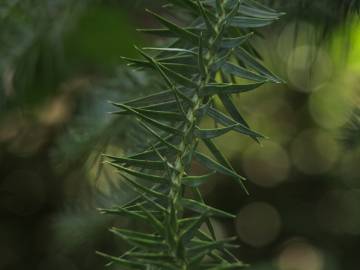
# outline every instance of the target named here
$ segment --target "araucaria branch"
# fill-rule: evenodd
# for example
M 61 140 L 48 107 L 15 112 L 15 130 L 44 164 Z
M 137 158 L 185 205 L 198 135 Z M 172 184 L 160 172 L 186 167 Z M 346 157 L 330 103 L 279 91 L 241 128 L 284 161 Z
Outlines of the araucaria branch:
M 252 0 L 169 0 L 166 6 L 170 11 L 182 12 L 190 22 L 184 27 L 148 10 L 160 23 L 164 28 L 141 30 L 147 33 L 169 37 L 169 46 L 165 47 L 137 48 L 143 60 L 124 58 L 132 68 L 154 70 L 163 79 L 164 91 L 122 103 L 113 103 L 119 109 L 116 114 L 134 116 L 147 133 L 153 138 L 144 151 L 125 157 L 108 156 L 108 163 L 117 169 L 123 181 L 133 189 L 137 195 L 134 199 L 124 205 L 111 209 L 100 209 L 104 213 L 116 214 L 131 218 L 150 226 L 150 230 L 142 232 L 113 227 L 111 231 L 133 246 L 129 251 L 119 257 L 98 253 L 127 269 L 195 269 L 238 269 L 244 266 L 229 250 L 238 247 L 233 243 L 234 238 L 217 240 L 210 221 L 211 217 L 233 218 L 233 215 L 207 205 L 201 195 L 199 188 L 213 173 L 228 175 L 245 188 L 244 178 L 237 173 L 214 142 L 215 138 L 232 131 L 249 136 L 255 140 L 261 139 L 262 135 L 252 130 L 243 118 L 233 101 L 232 95 L 253 90 L 265 83 L 281 83 L 282 81 L 261 64 L 251 43 L 251 39 L 254 34 L 251 29 L 267 26 L 283 15 Z M 205 175 L 195 176 L 191 174 L 191 163 L 194 158 L 210 171 Z M 213 119 L 222 127 L 210 128 L 201 128 L 201 120 L 206 116 Z M 213 157 L 201 153 L 197 148 L 202 142 L 209 150 Z M 215 105 L 216 98 L 220 100 L 228 113 L 221 113 Z M 204 223 L 208 228 L 209 234 L 200 229 Z M 186 189 L 193 192 L 186 192 L 189 196 L 184 195 Z

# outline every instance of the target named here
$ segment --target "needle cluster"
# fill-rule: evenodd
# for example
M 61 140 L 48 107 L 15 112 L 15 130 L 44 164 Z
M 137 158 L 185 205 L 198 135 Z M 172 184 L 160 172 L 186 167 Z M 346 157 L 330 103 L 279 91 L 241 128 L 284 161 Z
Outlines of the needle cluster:
M 170 45 L 166 47 L 137 48 L 142 59 L 125 59 L 132 68 L 153 70 L 163 79 L 163 91 L 122 103 L 113 103 L 118 109 L 115 114 L 131 116 L 140 124 L 148 135 L 153 138 L 145 151 L 127 156 L 107 156 L 109 164 L 117 169 L 123 182 L 130 186 L 137 194 L 135 198 L 124 205 L 110 209 L 100 209 L 104 213 L 116 214 L 137 220 L 149 226 L 149 230 L 141 232 L 122 228 L 112 228 L 111 232 L 128 242 L 133 247 L 120 257 L 99 253 L 111 261 L 127 269 L 195 269 L 238 269 L 244 266 L 230 251 L 238 246 L 234 244 L 235 238 L 217 239 L 210 218 L 234 218 L 234 215 L 207 205 L 202 197 L 199 187 L 208 181 L 213 173 L 219 173 L 229 176 L 246 190 L 243 177 L 237 173 L 213 140 L 229 132 L 234 131 L 259 141 L 263 136 L 250 128 L 235 105 L 232 95 L 254 90 L 266 83 L 282 83 L 279 78 L 262 65 L 258 55 L 250 41 L 257 29 L 270 24 L 283 15 L 252 0 L 168 0 L 165 8 L 178 14 L 185 14 L 189 21 L 184 26 L 151 11 L 147 11 L 158 20 L 163 28 L 141 30 L 147 33 L 169 38 Z M 192 160 L 195 160 L 209 170 L 205 175 L 193 175 L 191 171 Z M 218 125 L 214 128 L 202 128 L 200 124 L 205 117 L 211 117 Z M 201 152 L 198 147 L 200 143 L 207 147 L 211 156 Z M 220 111 L 216 106 L 216 99 L 222 102 L 226 112 Z M 207 226 L 209 234 L 202 229 Z

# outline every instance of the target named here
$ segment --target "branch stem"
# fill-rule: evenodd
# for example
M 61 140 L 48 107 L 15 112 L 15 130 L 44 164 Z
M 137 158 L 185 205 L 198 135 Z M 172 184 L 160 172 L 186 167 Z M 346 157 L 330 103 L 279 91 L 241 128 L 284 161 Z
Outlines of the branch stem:
M 179 220 L 182 218 L 183 210 L 181 206 L 181 200 L 183 192 L 182 179 L 185 173 L 186 167 L 191 164 L 186 164 L 186 156 L 195 150 L 196 140 L 193 134 L 194 129 L 198 121 L 196 115 L 197 112 L 205 101 L 205 97 L 200 97 L 199 93 L 203 87 L 213 80 L 214 75 L 210 71 L 211 65 L 215 62 L 216 52 L 215 50 L 216 36 L 219 32 L 218 31 L 223 25 L 223 20 L 219 20 L 215 27 L 216 30 L 214 36 L 210 37 L 209 42 L 208 50 L 205 56 L 199 56 L 204 58 L 206 74 L 200 77 L 196 91 L 192 98 L 192 102 L 193 106 L 190 107 L 186 113 L 187 120 L 184 126 L 183 131 L 184 136 L 178 146 L 179 152 L 172 166 L 174 169 L 170 178 L 171 180 L 171 186 L 169 194 L 169 209 L 168 207 L 169 217 L 168 224 L 171 224 L 169 239 L 169 247 L 174 247 L 170 252 L 177 262 L 177 263 L 181 270 L 185 270 L 189 269 L 188 263 L 186 260 L 185 247 L 181 242 L 180 235 Z

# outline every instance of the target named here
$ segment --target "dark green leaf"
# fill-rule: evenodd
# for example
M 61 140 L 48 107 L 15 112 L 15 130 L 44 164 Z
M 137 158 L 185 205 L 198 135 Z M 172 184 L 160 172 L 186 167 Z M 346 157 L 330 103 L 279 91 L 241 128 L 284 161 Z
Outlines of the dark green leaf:
M 187 176 L 182 178 L 182 183 L 187 186 L 192 187 L 197 187 L 201 185 L 207 181 L 209 180 L 209 178 L 215 174 L 215 172 L 211 172 L 211 173 L 205 175 L 197 176 Z
M 250 127 L 249 126 L 245 120 L 241 115 L 234 103 L 230 95 L 219 95 L 220 98 L 224 106 L 233 119 L 237 122 L 248 128 L 250 131 Z M 259 142 L 258 138 L 259 137 L 254 134 L 251 134 L 250 137 L 252 137 L 255 141 Z
M 125 267 L 129 267 L 132 269 L 146 269 L 146 265 L 143 265 L 145 264 L 139 262 L 135 262 L 131 260 L 128 260 L 123 258 L 115 257 L 98 251 L 95 253 L 105 258 L 110 260 L 119 265 Z
M 208 96 L 220 94 L 233 94 L 245 92 L 250 91 L 256 89 L 262 85 L 264 83 L 244 84 L 229 84 L 215 83 L 213 84 L 209 84 L 202 88 L 200 92 L 201 97 L 202 96 Z
M 104 162 L 111 165 L 121 171 L 123 171 L 133 176 L 139 177 L 139 178 L 157 183 L 163 183 L 167 181 L 167 179 L 161 176 L 153 175 L 130 169 L 125 167 L 118 164 L 113 163 L 109 162 Z
M 211 221 L 209 217 L 206 220 L 206 224 L 209 231 L 211 235 L 212 239 L 212 240 L 216 240 L 216 234 L 213 226 Z M 195 198 L 195 200 L 205 204 L 204 198 L 203 197 L 198 187 L 194 187 L 193 189 Z M 201 234 L 201 231 L 198 232 Z
M 233 52 L 232 51 L 231 49 L 230 51 L 229 51 L 222 55 L 217 59 L 216 60 L 212 65 L 211 68 L 211 70 L 216 72 L 217 71 L 221 68 L 222 68 L 223 64 L 226 63 Z
M 123 164 L 129 166 L 131 166 L 143 168 L 157 170 L 163 170 L 164 168 L 164 163 L 161 161 L 145 160 L 137 159 L 122 157 L 117 157 L 108 155 L 104 155 L 105 157 L 110 158 L 112 163 L 116 163 Z
M 231 49 L 236 48 L 243 44 L 245 42 L 249 40 L 249 38 L 254 34 L 252 33 L 248 33 L 250 34 L 246 34 L 246 35 L 234 38 L 224 38 L 221 43 L 221 48 L 227 49 Z
M 269 80 L 268 78 L 261 75 L 259 75 L 248 70 L 239 66 L 229 63 L 224 63 L 221 68 L 222 68 L 225 73 L 233 75 L 237 77 L 243 78 L 249 80 L 259 82 L 265 82 Z
M 182 202 L 183 207 L 184 207 L 197 213 L 203 214 L 206 213 L 207 215 L 220 217 L 227 218 L 235 218 L 236 216 L 221 210 L 211 207 L 207 205 L 194 200 L 188 199 L 182 199 L 181 204 Z
M 167 197 L 166 195 L 159 192 L 155 191 L 152 189 L 147 187 L 142 184 L 138 183 L 134 180 L 130 179 L 130 178 L 123 174 L 121 174 L 121 175 L 126 182 L 136 191 L 142 193 L 140 192 L 144 192 L 150 195 L 150 196 L 154 196 L 154 197 L 163 199 Z
M 262 27 L 266 26 L 270 24 L 275 20 L 273 19 L 255 18 L 251 17 L 241 16 L 236 16 L 231 20 L 230 24 L 231 26 L 241 28 L 253 28 Z
M 202 32 L 199 39 L 199 45 L 198 60 L 198 64 L 200 71 L 201 74 L 204 79 L 208 71 L 206 66 L 204 62 L 203 47 L 203 37 Z
M 226 167 L 217 162 L 203 154 L 196 151 L 195 150 L 194 156 L 197 161 L 198 161 L 203 165 L 211 170 L 214 170 L 222 174 L 227 175 L 231 177 L 237 181 L 243 188 L 246 193 L 247 194 L 249 193 L 248 192 L 243 182 L 243 181 L 247 179 L 237 174 L 233 169 L 229 168 Z
M 197 9 L 197 5 L 191 0 L 169 0 L 167 1 L 178 6 L 185 8 L 187 8 L 187 10 L 195 10 Z
M 137 29 L 137 31 L 148 34 L 160 36 L 165 37 L 178 37 L 182 35 L 169 29 L 163 28 L 159 28 L 157 29 Z M 204 27 L 203 29 L 195 27 L 184 27 L 183 30 L 190 33 L 190 35 L 194 35 L 188 38 L 192 40 L 193 36 L 197 37 L 196 36 L 196 33 L 207 30 Z M 191 42 L 195 45 L 194 41 Z
M 222 128 L 206 129 L 196 128 L 195 132 L 194 132 L 196 136 L 202 139 L 209 139 L 218 137 L 223 135 L 234 129 L 235 127 L 239 126 L 239 124 L 236 124 Z
M 265 11 L 273 13 L 276 13 L 277 11 L 271 8 L 270 7 L 263 4 L 258 1 L 252 0 L 243 0 L 243 2 L 252 7 L 253 7 L 264 10 Z M 282 15 L 285 13 L 281 13 Z
M 175 134 L 182 134 L 182 131 L 178 129 L 172 127 L 166 124 L 162 123 L 139 112 L 135 109 L 128 106 L 124 104 L 118 104 L 116 105 L 130 112 L 134 115 L 158 128 L 165 131 Z
M 237 124 L 240 124 L 239 126 L 235 126 L 234 129 L 236 131 L 243 134 L 251 136 L 254 136 L 258 138 L 264 138 L 264 136 L 254 131 L 250 130 L 247 126 L 243 125 L 241 125 L 241 123 L 238 123 L 234 120 L 230 118 L 226 115 L 213 108 L 209 108 L 206 112 L 207 114 L 217 122 L 225 126 L 229 126 Z
M 124 208 L 117 208 L 107 209 L 99 208 L 100 213 L 107 214 L 117 215 L 122 216 L 128 218 L 133 218 L 144 221 L 145 220 L 147 220 L 147 217 L 140 212 L 138 211 L 131 211 Z
M 139 108 L 141 109 L 149 110 L 166 111 L 170 112 L 173 111 L 177 111 L 176 106 L 177 102 L 174 100 L 175 101 L 170 101 L 158 103 L 153 104 L 142 107 Z
M 163 224 L 148 210 L 142 206 L 140 206 L 140 208 L 147 217 L 148 221 L 148 224 L 152 226 L 160 235 L 163 235 L 165 233 L 165 229 Z
M 245 180 L 245 178 L 239 175 L 233 170 L 224 166 L 208 157 L 205 155 L 196 151 L 194 154 L 195 159 L 199 161 L 201 164 L 210 169 L 220 173 L 223 174 L 233 177 L 237 179 Z
M 216 159 L 221 164 L 225 167 L 230 168 L 228 169 L 234 170 L 227 158 L 224 155 L 218 148 L 214 142 L 210 139 L 203 139 L 203 141 L 212 154 Z
M 157 119 L 157 120 L 174 121 L 178 121 L 183 120 L 183 116 L 181 114 L 173 112 L 165 111 L 159 111 L 151 110 L 140 108 L 135 108 L 134 110 L 150 118 Z M 131 111 L 127 110 L 122 110 L 124 111 L 120 111 L 112 112 L 112 114 L 125 115 L 129 115 L 133 114 Z
M 181 27 L 168 20 L 161 16 L 149 10 L 145 10 L 154 16 L 156 18 L 166 27 L 172 32 L 178 36 L 192 42 L 192 43 L 197 44 L 198 40 L 198 37 L 194 34 L 183 27 Z
M 238 59 L 251 68 L 262 75 L 266 77 L 270 80 L 276 83 L 283 83 L 283 81 L 271 72 L 261 64 L 243 48 L 238 48 L 235 52 Z
M 116 235 L 120 237 L 131 244 L 137 247 L 150 249 L 158 251 L 161 250 L 165 250 L 167 249 L 167 245 L 165 243 L 162 239 L 158 237 L 150 238 L 149 235 L 145 238 L 145 234 L 142 234 L 130 231 L 118 229 L 111 229 L 110 231 Z
M 190 252 L 202 252 L 205 250 L 211 251 L 217 249 L 221 250 L 225 248 L 236 248 L 240 247 L 238 245 L 230 244 L 228 243 L 234 241 L 238 238 L 234 237 L 232 238 L 222 240 L 214 241 L 204 241 L 196 240 L 196 244 L 197 243 L 199 244 L 195 246 L 190 248 L 189 249 Z
M 135 106 L 140 107 L 152 105 L 159 103 L 166 102 L 170 102 L 174 100 L 173 93 L 171 90 L 165 90 L 167 91 L 163 91 L 153 94 L 143 97 L 137 98 L 123 103 L 111 103 L 114 105 L 119 107 L 120 104 L 123 104 L 129 106 Z
M 196 56 L 196 52 L 195 52 L 191 50 L 181 48 L 177 48 L 161 47 L 143 47 L 142 50 L 148 50 L 155 51 L 166 52 L 181 53 L 190 54 Z
M 226 264 L 220 265 L 210 268 L 207 269 L 209 270 L 227 270 L 243 268 L 250 266 L 242 263 L 234 263 L 232 264 Z
M 197 217 L 186 227 L 181 231 L 180 236 L 180 241 L 181 241 L 186 245 L 195 235 L 198 231 L 200 227 L 205 221 L 208 216 L 208 212 L 206 209 L 202 214 L 202 215 Z
M 281 16 L 285 13 L 271 12 L 267 10 L 261 9 L 254 7 L 250 6 L 242 5 L 238 12 L 242 14 L 242 15 L 254 17 L 264 19 L 273 20 L 277 19 Z
M 216 33 L 215 28 L 211 20 L 210 20 L 208 12 L 204 7 L 200 0 L 197 0 L 197 2 L 199 9 L 207 27 L 207 29 L 210 33 L 214 34 Z
M 144 123 L 142 122 L 139 123 L 150 133 L 156 138 L 165 146 L 169 147 L 169 148 L 174 150 L 178 152 L 180 151 L 176 146 L 170 143 L 160 135 Z
M 163 238 L 157 235 L 153 234 L 143 233 L 135 231 L 125 229 L 121 228 L 114 227 L 110 230 L 115 233 L 120 233 L 123 235 L 131 237 L 144 239 L 149 240 L 155 242 L 162 242 L 163 240 Z
M 162 66 L 167 75 L 169 76 L 181 85 L 192 88 L 196 88 L 197 86 L 197 84 L 192 80 L 185 77 L 181 74 L 167 67 L 163 66 Z
M 128 158 L 137 159 L 147 159 L 145 158 L 152 159 L 158 159 L 158 156 L 155 150 L 153 148 L 152 150 L 148 150 L 135 154 L 132 155 Z M 156 150 L 163 154 L 172 155 L 176 153 L 176 151 L 168 148 L 169 147 L 157 147 Z

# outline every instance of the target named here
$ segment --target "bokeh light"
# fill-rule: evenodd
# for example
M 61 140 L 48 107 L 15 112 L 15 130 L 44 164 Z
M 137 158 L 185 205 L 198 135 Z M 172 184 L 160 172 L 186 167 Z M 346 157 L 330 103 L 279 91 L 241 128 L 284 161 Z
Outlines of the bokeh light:
M 332 190 L 323 195 L 319 202 L 317 206 L 317 213 L 318 221 L 319 225 L 327 231 L 332 233 L 341 234 L 360 235 L 360 214 L 359 210 L 360 200 L 360 190 Z
M 293 142 L 291 147 L 291 151 L 293 162 L 297 169 L 306 174 L 319 174 L 324 173 L 328 171 L 333 168 L 339 157 L 340 151 L 338 143 L 330 134 L 319 129 L 309 129 L 302 132 L 297 136 Z
M 329 87 L 324 88 L 317 92 L 313 93 L 310 97 L 308 105 L 310 114 L 316 123 L 321 127 L 328 129 L 332 129 L 339 128 L 344 125 L 349 118 L 350 110 L 349 104 L 351 104 L 350 100 L 343 91 L 337 91 L 343 87 L 339 86 L 335 91 Z
M 291 140 L 295 136 L 297 127 L 294 125 L 295 121 L 296 113 L 289 103 L 286 102 L 286 97 L 281 91 L 273 93 L 266 93 L 266 95 L 257 97 L 257 99 L 254 97 L 255 100 L 261 100 L 254 104 L 253 103 L 253 107 L 258 108 L 254 114 L 253 118 L 250 118 L 253 125 L 257 127 L 257 130 L 260 130 L 264 135 L 269 137 L 271 141 L 275 141 L 281 143 L 286 143 Z
M 267 203 L 263 202 L 254 202 L 247 205 L 241 209 L 237 217 L 236 222 L 236 228 L 238 235 L 242 241 L 254 247 L 262 247 L 267 245 L 273 242 L 277 237 L 281 231 L 282 223 L 280 215 L 276 209 L 271 205 Z
M 329 56 L 327 52 L 314 46 L 313 47 L 306 45 L 294 48 L 288 59 L 287 72 L 289 82 L 298 90 L 304 92 L 312 92 L 320 89 L 326 86 L 332 74 L 333 70 L 333 65 Z
M 303 22 L 299 22 L 293 23 L 293 22 L 284 26 L 280 33 L 277 44 L 277 55 L 278 59 L 282 60 L 284 64 L 287 64 L 292 53 L 294 49 L 298 46 L 302 46 L 307 45 L 314 46 L 316 38 L 316 30 L 314 26 L 308 23 Z
M 290 167 L 290 160 L 288 156 L 287 152 L 281 145 L 276 143 L 272 141 L 263 141 L 263 147 L 259 147 L 259 145 L 255 143 L 249 146 L 243 154 L 243 167 L 245 172 L 248 179 L 253 182 L 260 186 L 267 187 L 272 187 L 277 185 L 287 179 L 289 173 Z
M 279 270 L 324 270 L 324 259 L 322 253 L 315 247 L 304 240 L 298 239 L 294 239 L 285 244 L 285 246 L 281 252 L 278 259 L 277 263 Z

